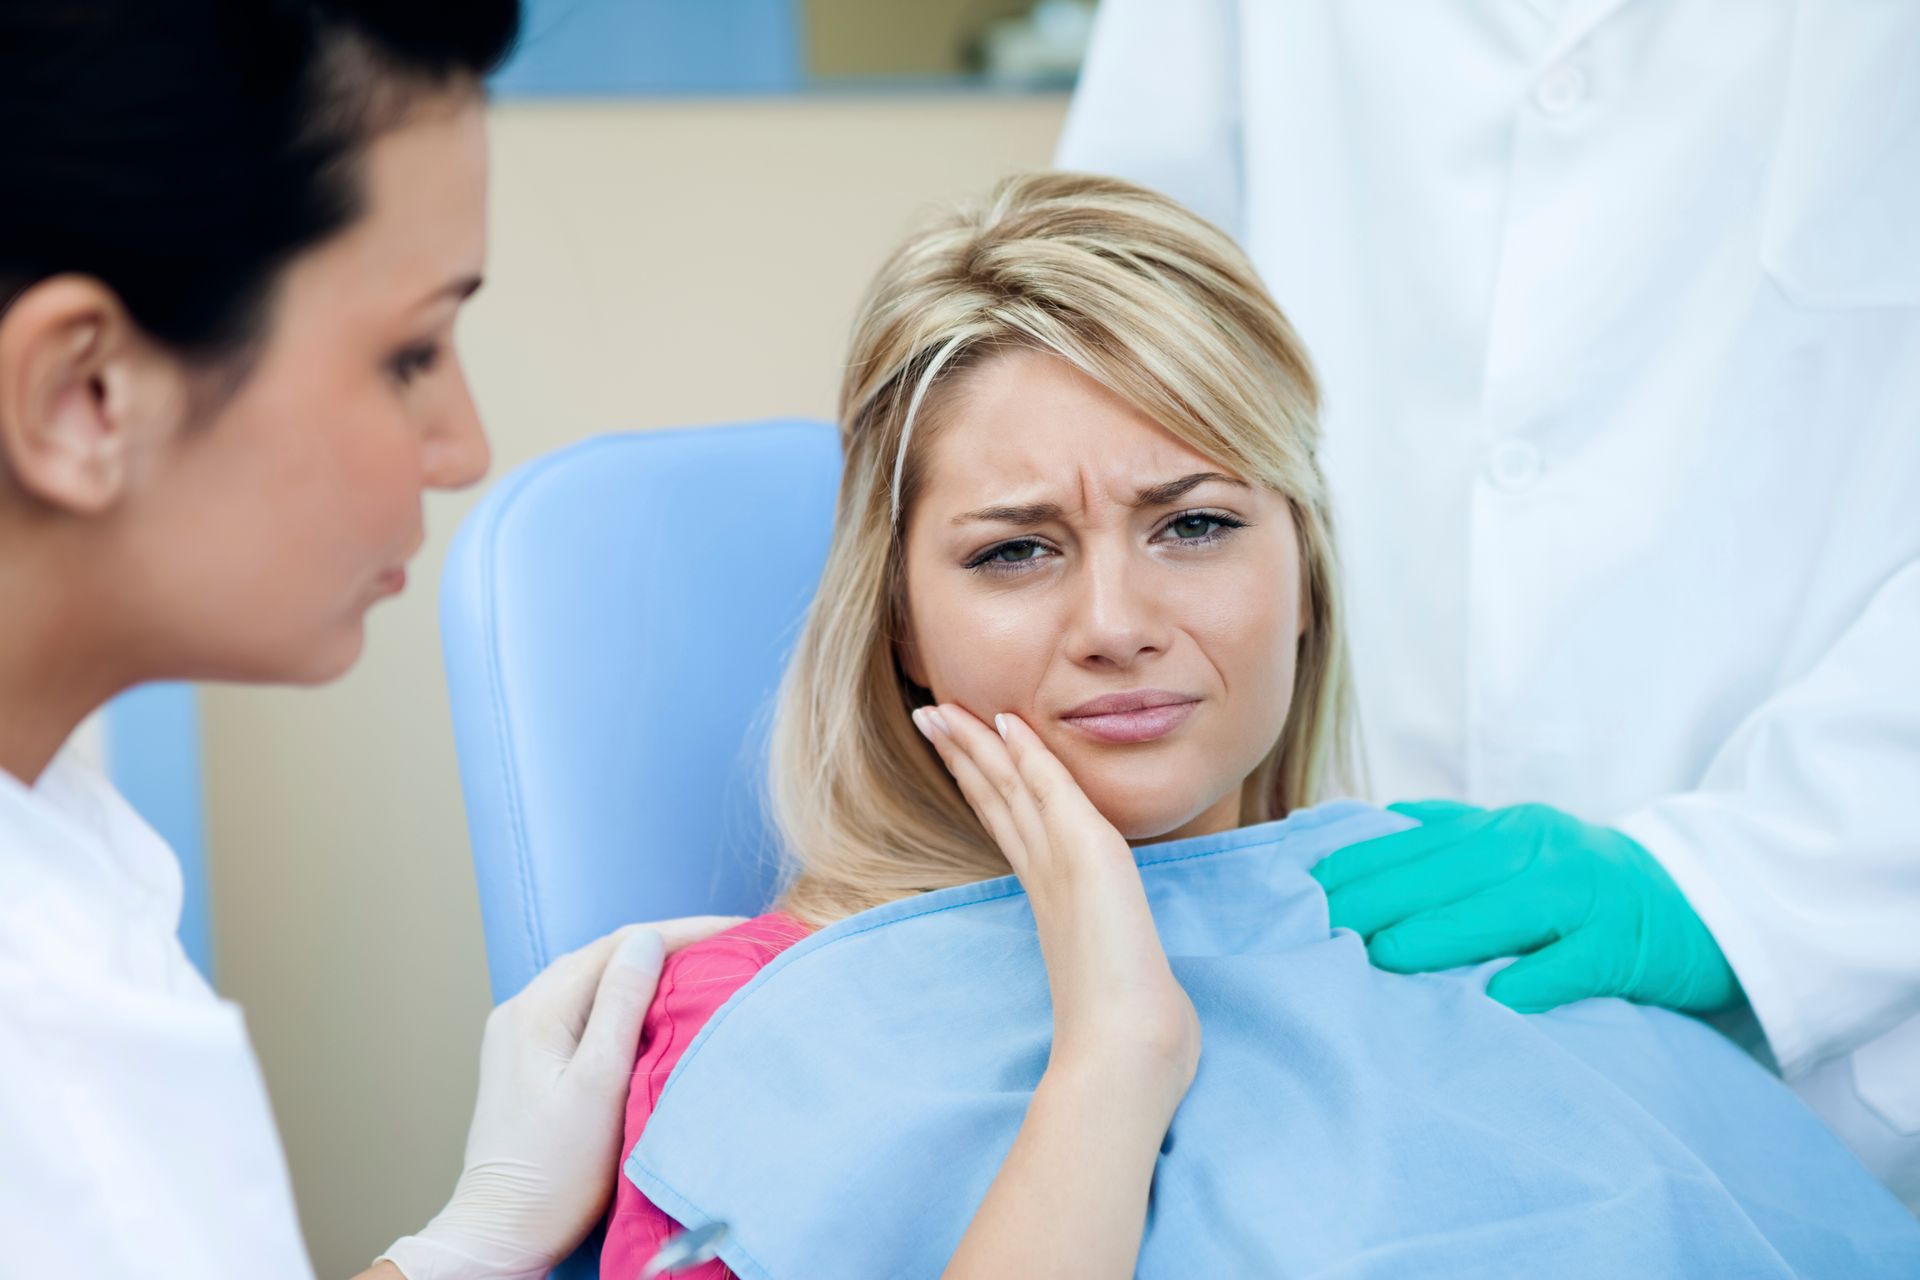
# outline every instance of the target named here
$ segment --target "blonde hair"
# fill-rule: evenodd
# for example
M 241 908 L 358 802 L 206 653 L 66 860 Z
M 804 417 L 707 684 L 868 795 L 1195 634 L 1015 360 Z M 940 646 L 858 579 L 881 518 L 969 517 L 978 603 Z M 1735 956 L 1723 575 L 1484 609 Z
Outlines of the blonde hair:
M 1196 451 L 1241 477 L 1288 497 L 1299 537 L 1306 619 L 1287 724 L 1244 788 L 1241 824 L 1264 821 L 1319 799 L 1350 780 L 1350 699 L 1327 490 L 1317 461 L 1317 387 L 1302 345 L 1238 247 L 1223 233 L 1164 196 L 1116 179 L 1056 172 L 1017 176 L 1002 182 L 983 205 L 954 212 L 910 239 L 881 269 L 859 312 L 838 410 L 845 460 L 830 551 L 774 713 L 768 797 L 786 859 L 779 907 L 815 927 L 914 893 L 1006 875 L 1010 867 L 909 717 L 931 697 L 903 674 L 895 648 L 905 633 L 904 524 L 924 481 L 929 425 L 943 390 L 991 355 L 1014 348 L 1039 350 L 1070 363 Z

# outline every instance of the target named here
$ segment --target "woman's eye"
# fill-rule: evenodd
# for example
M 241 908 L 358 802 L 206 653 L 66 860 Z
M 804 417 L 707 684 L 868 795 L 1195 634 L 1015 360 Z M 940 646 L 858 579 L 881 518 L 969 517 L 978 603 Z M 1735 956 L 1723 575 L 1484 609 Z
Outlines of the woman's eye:
M 389 370 L 396 381 L 405 386 L 433 368 L 439 357 L 439 346 L 432 344 L 404 349 L 389 359 Z
M 1175 541 L 1190 543 L 1210 543 L 1226 537 L 1229 531 L 1244 527 L 1246 523 L 1223 513 L 1186 512 L 1175 516 L 1165 527 Z
M 1222 541 L 1234 530 L 1245 527 L 1246 522 L 1226 513 L 1194 511 L 1179 513 L 1161 527 L 1161 533 L 1172 535 L 1167 540 L 1189 546 L 1203 546 Z M 1024 571 L 1024 566 L 1056 554 L 1047 544 L 1036 539 L 1022 538 L 1000 543 L 986 549 L 965 564 L 966 568 L 977 572 L 1006 574 Z
M 967 563 L 966 568 L 977 571 L 1005 572 L 1016 566 L 1036 560 L 1045 547 L 1038 542 L 1030 539 L 1022 539 L 999 544 L 986 550 Z
M 1197 515 L 1186 515 L 1178 518 L 1168 526 L 1181 540 L 1204 537 L 1218 522 L 1208 517 Z

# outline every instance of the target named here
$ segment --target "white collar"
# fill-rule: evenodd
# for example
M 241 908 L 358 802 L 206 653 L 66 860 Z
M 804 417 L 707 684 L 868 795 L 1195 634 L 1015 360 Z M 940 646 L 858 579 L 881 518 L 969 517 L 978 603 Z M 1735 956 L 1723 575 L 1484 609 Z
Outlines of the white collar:
M 0 769 L 0 857 L 40 881 L 57 880 L 94 898 L 103 894 L 159 915 L 177 929 L 183 893 L 179 862 L 170 847 L 125 801 L 106 778 L 70 748 L 57 755 L 31 787 Z

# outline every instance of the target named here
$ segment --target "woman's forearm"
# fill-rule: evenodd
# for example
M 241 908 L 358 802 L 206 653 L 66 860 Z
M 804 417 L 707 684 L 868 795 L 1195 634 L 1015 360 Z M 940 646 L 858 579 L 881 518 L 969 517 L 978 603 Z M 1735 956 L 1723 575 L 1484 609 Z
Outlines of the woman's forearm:
M 1027 1275 L 1122 1278 L 1134 1275 L 1155 1161 L 1184 1087 L 1171 1088 L 1172 1082 L 1131 1083 L 1126 1072 L 1055 1066 L 1043 1075 L 1015 1141 L 943 1276 L 948 1280 Z

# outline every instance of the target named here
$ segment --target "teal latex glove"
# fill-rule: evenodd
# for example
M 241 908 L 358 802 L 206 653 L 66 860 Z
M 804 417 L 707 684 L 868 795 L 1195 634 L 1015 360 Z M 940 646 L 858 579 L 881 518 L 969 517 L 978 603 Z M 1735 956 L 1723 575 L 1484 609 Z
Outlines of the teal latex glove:
M 1432 801 L 1388 806 L 1423 823 L 1421 827 L 1350 846 L 1327 857 L 1311 871 L 1327 893 L 1331 923 L 1360 933 L 1374 965 L 1399 974 L 1440 970 L 1508 956 L 1522 957 L 1489 981 L 1488 996 L 1520 1012 L 1538 1012 L 1591 996 L 1612 996 L 1699 1014 L 1724 1008 L 1741 997 L 1737 980 L 1716 942 L 1664 869 L 1644 847 L 1616 830 L 1587 823 L 1549 806 L 1534 804 L 1491 810 L 1450 802 Z

